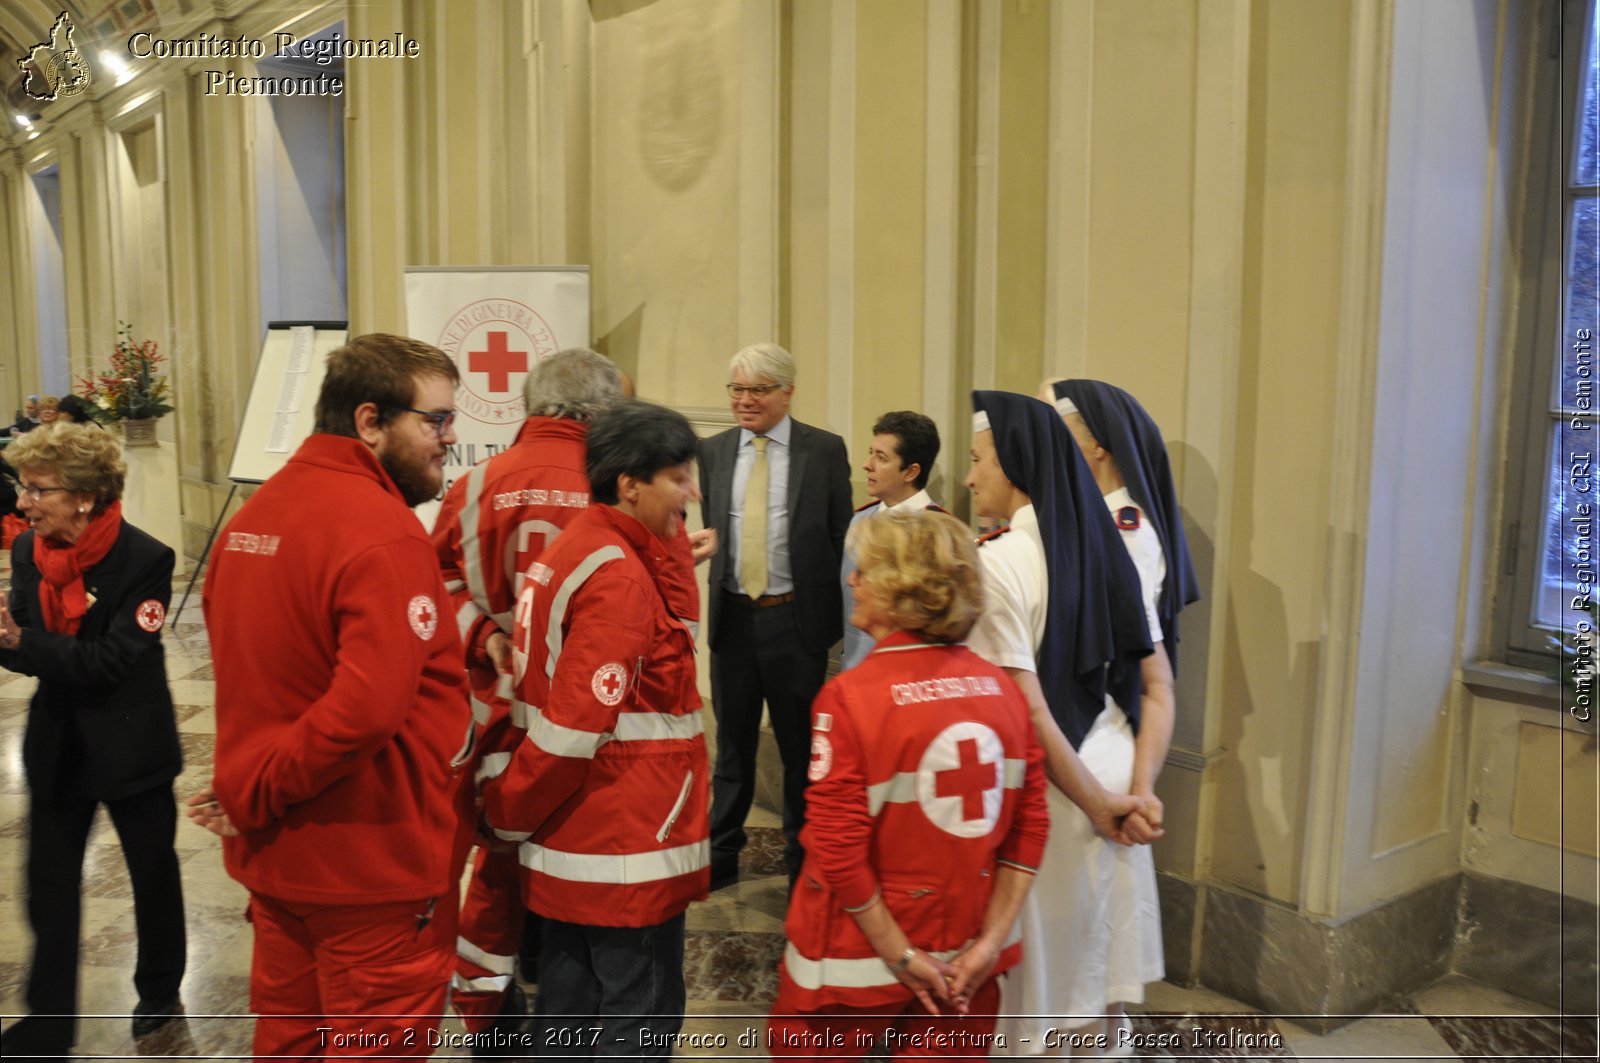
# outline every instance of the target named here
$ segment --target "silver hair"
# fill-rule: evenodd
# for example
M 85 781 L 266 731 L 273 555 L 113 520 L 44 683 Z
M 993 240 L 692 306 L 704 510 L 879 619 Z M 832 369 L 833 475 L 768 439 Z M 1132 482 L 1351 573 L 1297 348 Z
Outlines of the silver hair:
M 729 370 L 730 377 L 741 370 L 751 379 L 766 377 L 782 387 L 789 387 L 794 383 L 796 372 L 794 360 L 790 353 L 776 343 L 760 342 L 746 347 L 737 352 L 730 361 Z
M 587 348 L 569 348 L 551 355 L 539 362 L 526 378 L 524 388 L 527 416 L 541 416 L 586 421 L 622 399 L 621 371 L 607 358 Z

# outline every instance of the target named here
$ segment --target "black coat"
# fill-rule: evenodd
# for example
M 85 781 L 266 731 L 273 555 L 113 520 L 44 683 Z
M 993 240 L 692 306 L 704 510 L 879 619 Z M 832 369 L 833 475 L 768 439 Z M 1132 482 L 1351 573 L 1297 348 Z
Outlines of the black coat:
M 41 576 L 33 561 L 34 532 L 23 533 L 13 546 L 13 582 L 8 604 L 17 623 L 24 629 L 18 649 L 0 651 L 0 666 L 41 680 L 30 705 L 23 757 L 31 792 L 37 801 L 68 792 L 106 802 L 138 793 L 176 777 L 183 765 L 160 635 L 171 592 L 174 551 L 126 522 L 107 556 L 84 574 L 84 586 L 94 600 L 74 636 L 53 633 L 44 628 L 38 594 Z
M 843 635 L 842 592 L 839 578 L 847 529 L 852 515 L 849 464 L 845 444 L 838 435 L 792 420 L 787 490 L 789 554 L 794 586 L 798 639 L 807 652 L 823 654 Z M 704 526 L 715 528 L 721 548 L 712 558 L 709 576 L 708 644 L 715 650 L 719 640 L 722 591 L 730 550 L 732 488 L 741 430 L 737 426 L 700 442 L 700 478 Z

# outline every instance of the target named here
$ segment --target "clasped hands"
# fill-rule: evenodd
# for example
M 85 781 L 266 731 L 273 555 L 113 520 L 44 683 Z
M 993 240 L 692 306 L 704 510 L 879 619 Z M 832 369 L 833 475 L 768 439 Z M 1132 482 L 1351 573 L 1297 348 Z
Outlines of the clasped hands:
M 960 953 L 947 962 L 921 949 L 915 949 L 910 961 L 901 970 L 894 970 L 896 964 L 885 961 L 902 984 L 907 986 L 930 1014 L 939 1015 L 943 1013 L 936 1001 L 944 1003 L 960 1014 L 968 1013 L 972 991 L 986 982 L 992 974 L 999 957 L 999 951 L 985 939 L 981 938 L 968 943 Z
M 1164 805 L 1152 791 L 1136 788 L 1131 793 L 1122 794 L 1106 791 L 1100 810 L 1088 814 L 1095 831 L 1100 836 L 1117 844 L 1129 846 L 1151 843 L 1164 835 Z

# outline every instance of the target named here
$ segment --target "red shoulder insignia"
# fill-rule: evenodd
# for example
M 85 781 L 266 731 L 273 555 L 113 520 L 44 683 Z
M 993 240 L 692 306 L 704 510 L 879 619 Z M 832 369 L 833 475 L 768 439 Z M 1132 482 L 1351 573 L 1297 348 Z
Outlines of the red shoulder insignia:
M 1140 512 L 1138 508 L 1130 505 L 1119 509 L 1116 515 L 1116 524 L 1119 530 L 1128 531 L 1134 531 L 1139 529 L 1141 525 Z
M 1002 536 L 1011 530 L 1010 525 L 1006 525 L 978 537 L 976 541 L 977 545 L 981 546 Z
M 872 499 L 872 500 L 856 508 L 854 512 L 858 514 L 873 507 L 881 504 L 881 500 L 877 499 Z
M 925 508 L 925 510 L 937 512 L 943 514 L 949 515 L 949 511 L 937 504 L 930 502 Z

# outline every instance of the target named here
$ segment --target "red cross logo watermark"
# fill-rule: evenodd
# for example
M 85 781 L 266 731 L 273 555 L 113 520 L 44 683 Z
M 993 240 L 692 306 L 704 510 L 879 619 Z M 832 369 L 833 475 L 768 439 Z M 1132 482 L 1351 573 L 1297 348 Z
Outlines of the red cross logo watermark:
M 610 662 L 600 666 L 592 677 L 591 688 L 596 699 L 606 706 L 617 705 L 622 699 L 626 690 L 627 680 L 627 672 L 621 663 Z
M 992 831 L 1000 814 L 1005 782 L 1005 752 L 999 736 L 989 726 L 973 721 L 962 721 L 945 728 L 929 745 L 920 759 L 917 774 L 917 800 L 929 820 L 947 833 L 966 838 L 985 836 Z
M 511 390 L 510 380 L 512 373 L 526 373 L 529 368 L 527 350 L 510 350 L 508 343 L 508 332 L 495 330 L 488 333 L 487 349 L 470 351 L 468 355 L 468 372 L 483 374 L 488 378 L 487 390 L 491 393 L 505 394 Z
M 438 611 L 432 598 L 426 595 L 416 595 L 408 603 L 408 621 L 412 630 L 420 640 L 427 642 L 435 635 L 438 622 Z

